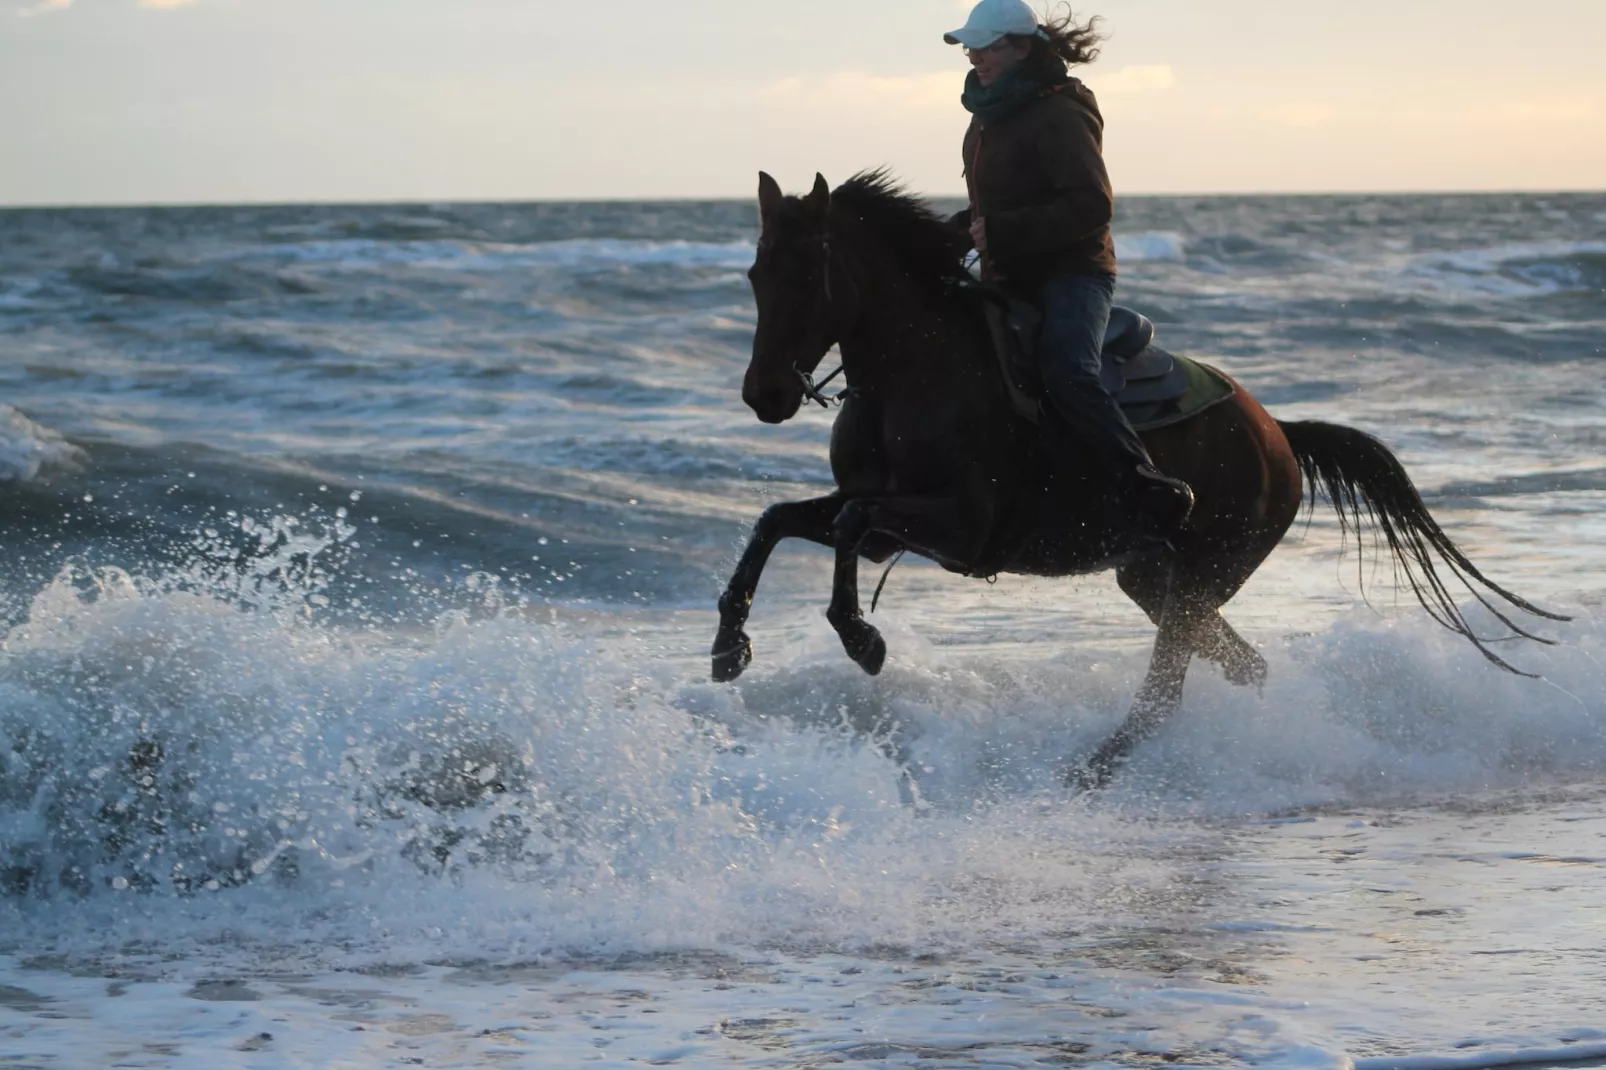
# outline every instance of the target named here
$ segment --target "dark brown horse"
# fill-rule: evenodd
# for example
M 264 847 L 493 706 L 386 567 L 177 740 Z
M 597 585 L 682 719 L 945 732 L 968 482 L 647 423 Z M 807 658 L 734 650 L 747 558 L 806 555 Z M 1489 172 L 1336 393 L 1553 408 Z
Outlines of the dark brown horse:
M 959 234 L 879 172 L 858 175 L 833 192 L 819 175 L 807 197 L 786 197 L 768 174 L 759 175 L 761 238 L 750 276 L 759 318 L 741 396 L 763 422 L 778 423 L 793 416 L 813 390 L 810 377 L 832 345 L 838 345 L 848 388 L 831 436 L 830 459 L 838 490 L 821 498 L 774 505 L 764 512 L 719 604 L 720 624 L 712 650 L 714 679 L 734 680 L 752 660 L 751 642 L 743 630 L 763 567 L 778 540 L 796 536 L 835 548 L 835 577 L 827 616 L 851 658 L 872 675 L 882 669 L 886 643 L 861 614 L 856 577 L 859 558 L 879 562 L 908 549 L 961 574 L 980 578 L 1006 572 L 1056 577 L 1115 568 L 1120 586 L 1156 624 L 1158 633 L 1147 675 L 1124 724 L 1092 756 L 1066 773 L 1084 784 L 1102 784 L 1125 755 L 1179 706 L 1187 664 L 1195 654 L 1218 664 L 1236 685 L 1261 684 L 1267 663 L 1218 613 L 1275 547 L 1301 508 L 1304 485 L 1327 492 L 1346 531 L 1373 525 L 1424 608 L 1502 668 L 1516 671 L 1487 647 L 1460 612 L 1444 574 L 1460 582 L 1515 635 L 1533 639 L 1492 604 L 1491 595 L 1534 615 L 1558 620 L 1485 578 L 1438 527 L 1396 457 L 1379 440 L 1333 423 L 1275 421 L 1240 385 L 1232 399 L 1142 437 L 1160 469 L 1191 484 L 1198 502 L 1184 529 L 1166 545 L 1122 543 L 1103 474 L 1087 450 L 1016 415 L 993 353 L 981 305 L 962 267 Z

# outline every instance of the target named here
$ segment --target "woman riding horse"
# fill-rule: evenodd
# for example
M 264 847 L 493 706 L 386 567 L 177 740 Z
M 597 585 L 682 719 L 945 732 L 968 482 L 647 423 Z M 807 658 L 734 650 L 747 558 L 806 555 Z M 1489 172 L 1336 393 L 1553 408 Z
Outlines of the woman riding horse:
M 971 208 L 959 217 L 982 259 L 984 274 L 1032 299 L 1044 314 L 1038 349 L 1044 382 L 1062 430 L 1082 441 L 1106 470 L 1130 538 L 1167 541 L 1193 508 L 1193 493 L 1185 482 L 1159 473 L 1142 441 L 1100 381 L 1101 348 L 1112 307 L 1117 262 L 1110 230 L 1114 197 L 1101 153 L 1103 121 L 1093 92 L 1067 72 L 1069 67 L 1090 62 L 1098 55 L 1097 18 L 1078 25 L 1072 13 L 1043 26 L 1025 0 L 980 0 L 963 27 L 945 35 L 945 42 L 964 46 L 972 66 L 961 101 L 973 117 L 962 147 Z
M 1317 421 L 1279 421 L 1222 372 L 1200 372 L 1230 387 L 1216 402 L 1135 435 L 1095 378 L 1114 265 L 1109 239 L 1110 193 L 1098 151 L 1100 121 L 1092 96 L 1064 73 L 1066 63 L 1092 57 L 1092 24 L 1041 26 L 1019 0 L 984 0 L 954 37 L 969 45 L 976 70 L 966 101 L 977 111 L 966 154 L 975 233 L 989 267 L 1007 283 L 1032 289 L 1046 307 L 1045 376 L 1070 439 L 1052 441 L 1014 402 L 987 324 L 993 295 L 982 291 L 961 264 L 962 234 L 881 172 L 860 173 L 833 190 L 820 174 L 807 196 L 786 196 L 771 175 L 759 173 L 759 239 L 750 277 L 757 316 L 741 397 L 762 422 L 778 424 L 795 417 L 806 399 L 827 403 L 812 375 L 834 347 L 846 382 L 829 444 L 834 490 L 811 499 L 774 503 L 761 515 L 722 595 L 710 663 L 715 680 L 732 681 L 750 665 L 754 650 L 745 629 L 762 573 L 777 542 L 800 537 L 832 548 L 836 557 L 827 617 L 851 659 L 871 675 L 883 670 L 887 644 L 859 605 L 858 564 L 910 551 L 964 576 L 1066 576 L 1115 568 L 1118 584 L 1157 626 L 1149 667 L 1124 721 L 1092 754 L 1065 767 L 1067 782 L 1098 786 L 1181 705 L 1187 666 L 1196 657 L 1218 665 L 1233 684 L 1256 685 L 1265 680 L 1267 661 L 1219 613 L 1283 537 L 1299 510 L 1305 484 L 1330 499 L 1343 532 L 1371 530 L 1425 610 L 1501 667 L 1515 672 L 1458 604 L 1452 585 L 1459 583 L 1508 634 L 1547 642 L 1513 621 L 1506 606 L 1561 621 L 1485 577 L 1437 524 L 1392 450 L 1358 429 Z M 1159 467 L 1186 478 L 1189 487 L 1159 474 Z

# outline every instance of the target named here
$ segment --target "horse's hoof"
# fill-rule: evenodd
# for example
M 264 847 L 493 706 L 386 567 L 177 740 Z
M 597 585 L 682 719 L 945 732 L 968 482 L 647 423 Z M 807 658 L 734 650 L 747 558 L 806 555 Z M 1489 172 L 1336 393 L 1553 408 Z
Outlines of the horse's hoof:
M 1125 731 L 1118 731 L 1086 760 L 1068 766 L 1061 771 L 1061 779 L 1065 786 L 1078 793 L 1100 790 L 1107 786 L 1117 768 L 1124 764 L 1135 739 Z
M 884 665 L 887 653 L 886 643 L 880 634 L 877 632 L 871 635 L 867 649 L 854 659 L 868 674 L 874 676 L 880 673 Z
M 1112 770 L 1108 764 L 1079 763 L 1069 764 L 1060 771 L 1060 780 L 1065 787 L 1076 794 L 1083 794 L 1099 790 L 1107 786 Z
M 883 668 L 887 652 L 886 643 L 877 629 L 870 625 L 859 622 L 850 635 L 844 635 L 844 647 L 851 658 L 867 673 L 873 676 L 879 674 Z
M 741 676 L 752 660 L 752 646 L 749 637 L 743 632 L 737 631 L 733 642 L 727 643 L 716 641 L 712 656 L 712 677 L 714 681 L 723 683 L 732 681 Z

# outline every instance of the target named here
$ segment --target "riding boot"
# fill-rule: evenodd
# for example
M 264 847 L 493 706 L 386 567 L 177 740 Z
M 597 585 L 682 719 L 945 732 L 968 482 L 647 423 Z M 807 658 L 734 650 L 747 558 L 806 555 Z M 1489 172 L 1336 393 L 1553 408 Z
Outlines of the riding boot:
M 1195 494 L 1186 482 L 1163 474 L 1147 463 L 1134 468 L 1130 489 L 1123 498 L 1130 505 L 1128 516 L 1132 529 L 1139 537 L 1167 543 L 1179 531 L 1189 516 L 1195 503 Z
M 1186 483 L 1159 473 L 1136 431 L 1100 380 L 1100 353 L 1112 302 L 1114 281 L 1110 276 L 1067 275 L 1052 278 L 1042 286 L 1040 297 L 1044 320 L 1038 348 L 1051 417 L 1045 425 L 1056 432 L 1067 432 L 1092 452 L 1111 483 L 1113 494 L 1111 521 L 1118 527 L 1118 542 L 1165 543 L 1181 528 L 1193 507 L 1194 495 Z

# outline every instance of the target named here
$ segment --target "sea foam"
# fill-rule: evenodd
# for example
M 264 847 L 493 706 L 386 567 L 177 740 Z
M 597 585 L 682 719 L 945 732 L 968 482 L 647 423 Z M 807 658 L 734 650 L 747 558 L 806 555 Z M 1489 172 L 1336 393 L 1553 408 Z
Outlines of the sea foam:
M 12 482 L 29 482 L 50 469 L 68 470 L 81 466 L 88 457 L 81 448 L 67 441 L 59 432 L 35 422 L 9 405 L 0 405 L 0 484 Z

